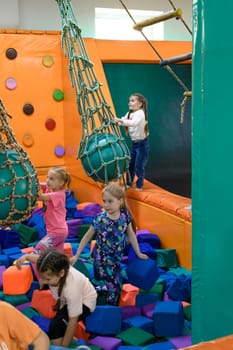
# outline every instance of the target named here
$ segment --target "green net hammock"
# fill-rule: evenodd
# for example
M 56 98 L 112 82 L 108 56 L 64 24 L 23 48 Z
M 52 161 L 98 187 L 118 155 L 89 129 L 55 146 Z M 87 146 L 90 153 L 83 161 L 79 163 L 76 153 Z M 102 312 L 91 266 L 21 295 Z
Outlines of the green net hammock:
M 10 117 L 5 108 L 1 100 L 0 101 L 0 226 L 9 226 L 20 222 L 27 219 L 31 214 L 36 205 L 36 198 L 39 191 L 40 187 L 36 172 L 26 153 L 23 149 L 17 142 L 11 128 L 8 123 L 8 117 Z
M 93 64 L 89 59 L 84 42 L 81 36 L 81 30 L 78 25 L 72 8 L 70 0 L 56 0 L 58 4 L 62 21 L 62 46 L 64 55 L 68 57 L 69 63 L 69 72 L 72 85 L 76 92 L 76 100 L 82 124 L 82 138 L 79 147 L 78 156 L 87 175 L 95 181 L 105 183 L 112 181 L 124 179 L 124 174 L 128 169 L 130 154 L 125 140 L 122 136 L 119 127 L 114 121 L 114 116 L 109 105 L 106 101 L 101 89 L 101 85 L 96 76 L 93 68 Z

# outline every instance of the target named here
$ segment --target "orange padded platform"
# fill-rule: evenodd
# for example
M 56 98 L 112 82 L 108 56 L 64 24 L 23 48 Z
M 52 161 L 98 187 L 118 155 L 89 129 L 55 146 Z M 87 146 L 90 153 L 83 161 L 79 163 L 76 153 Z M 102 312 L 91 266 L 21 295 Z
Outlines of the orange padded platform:
M 228 335 L 230 336 L 223 337 L 218 339 L 200 343 L 189 347 L 184 348 L 183 350 L 229 350 L 233 349 L 233 335 Z

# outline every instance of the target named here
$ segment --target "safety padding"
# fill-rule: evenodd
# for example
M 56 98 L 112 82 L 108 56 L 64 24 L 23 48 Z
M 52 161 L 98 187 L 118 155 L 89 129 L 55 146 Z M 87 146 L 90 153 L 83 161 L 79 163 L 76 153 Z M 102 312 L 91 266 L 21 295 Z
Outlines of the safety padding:
M 38 233 L 36 229 L 27 225 L 21 223 L 14 226 L 16 230 L 19 234 L 20 238 L 20 242 L 23 246 L 27 246 L 31 243 L 35 241 L 36 241 L 37 237 L 38 237 Z
M 182 335 L 178 337 L 169 338 L 168 340 L 173 344 L 175 349 L 179 349 L 184 348 L 188 346 L 192 345 L 192 338 L 191 334 L 186 334 L 188 335 Z
M 164 293 L 165 289 L 165 281 L 160 279 L 152 286 L 152 288 L 150 290 L 146 291 L 146 293 L 157 294 L 159 298 L 159 300 L 163 300 Z M 144 290 L 140 290 L 140 293 L 145 293 L 145 291 Z
M 92 254 L 93 251 L 96 244 L 96 240 L 91 240 L 90 245 L 90 253 Z
M 136 191 L 132 188 L 127 190 L 127 197 L 138 200 L 142 201 L 148 204 L 166 211 L 187 221 L 191 221 L 192 217 L 192 212 L 190 209 L 191 203 L 191 199 L 173 193 L 163 189 L 160 187 L 146 180 L 145 181 L 143 191 Z
M 0 299 L 2 299 L 6 302 L 12 305 L 17 306 L 28 302 L 29 300 L 26 294 L 20 294 L 18 295 L 3 295 L 5 296 Z
M 139 293 L 136 297 L 136 306 L 138 307 L 142 307 L 149 304 L 157 304 L 155 303 L 159 301 L 159 295 L 156 293 Z
M 139 288 L 129 283 L 125 283 L 122 288 L 120 296 L 118 305 L 121 306 L 135 306 L 136 304 L 136 296 L 139 292 Z
M 90 202 L 85 202 L 83 201 L 82 203 L 78 203 L 76 206 L 76 209 L 79 210 L 83 210 L 85 207 L 90 205 L 94 203 Z
M 78 241 L 80 242 L 83 237 L 90 227 L 92 225 L 88 224 L 83 224 L 79 226 L 78 229 Z
M 144 316 L 140 315 L 138 316 L 131 317 L 122 321 L 122 330 L 125 330 L 132 327 L 137 327 L 146 331 L 153 334 L 154 330 L 154 324 L 153 320 Z
M 2 277 L 3 273 L 6 269 L 7 268 L 3 265 L 1 266 L 0 264 L 0 288 L 2 291 L 3 283 L 3 278 Z
M 154 323 L 154 328 L 156 336 L 161 337 L 174 337 L 182 335 L 184 324 L 184 315 L 183 306 L 181 302 L 177 301 L 161 301 L 156 304 L 153 315 Z
M 153 233 L 145 232 L 145 230 L 137 230 L 136 233 L 137 239 L 139 243 L 149 243 L 151 247 L 153 247 L 155 249 L 160 249 L 161 247 L 161 242 L 159 236 Z
M 178 264 L 176 254 L 176 249 L 156 249 L 157 255 L 157 265 L 162 268 L 168 268 L 166 269 L 178 267 Z
M 147 350 L 174 350 L 173 344 L 169 341 L 165 341 L 163 342 L 159 342 L 152 344 L 147 345 Z
M 141 315 L 142 313 L 141 314 L 141 309 L 140 307 L 132 306 L 123 306 L 122 308 L 121 306 L 122 312 L 122 320 L 132 317 Z
M 122 346 L 122 342 L 121 340 L 116 338 L 110 337 L 96 336 L 98 337 L 96 337 L 92 339 L 88 342 L 88 345 L 91 345 L 95 347 L 99 347 L 104 350 L 116 350 L 118 349 L 121 344 Z
M 31 320 L 35 322 L 45 333 L 48 333 L 49 327 L 51 320 L 49 318 L 45 318 L 44 316 L 39 315 L 36 315 L 32 316 Z
M 31 306 L 33 308 L 39 312 L 42 315 L 47 318 L 52 318 L 55 316 L 55 312 L 53 309 L 54 304 L 55 306 L 56 301 L 52 296 L 52 294 L 50 290 L 34 290 L 32 297 Z
M 141 253 L 145 254 L 150 258 L 154 260 L 156 260 L 157 256 L 156 250 L 148 243 L 144 242 L 140 242 L 138 243 Z M 130 246 L 128 256 L 128 262 L 130 262 L 134 260 L 137 256 L 132 246 Z
M 121 328 L 122 312 L 121 308 L 117 306 L 105 305 L 97 305 L 96 309 L 86 318 L 86 328 L 87 332 L 88 332 L 100 335 L 108 335 L 110 336 L 120 332 Z
M 156 261 L 151 259 L 144 259 L 136 258 L 127 266 L 127 270 L 128 282 L 137 287 L 144 290 L 149 290 L 155 283 L 159 276 L 159 271 L 157 267 Z
M 155 336 L 152 334 L 141 329 L 142 328 L 135 327 L 131 327 L 124 331 L 123 331 L 116 335 L 116 337 L 122 340 L 125 345 L 143 346 L 144 345 L 151 343 L 154 341 L 155 341 Z
M 2 265 L 6 267 L 7 267 L 11 264 L 9 264 L 9 259 L 8 255 L 2 254 L 0 254 L 0 265 Z
M 154 310 L 156 305 L 157 304 L 148 304 L 143 306 L 142 305 L 141 311 L 142 315 L 151 319 L 153 319 Z
M 233 349 L 233 334 L 228 336 L 205 342 L 201 342 L 201 343 L 186 347 L 185 350 L 229 350 Z
M 33 252 L 34 248 L 33 246 L 31 246 L 21 249 L 21 252 L 24 254 L 28 254 L 32 252 Z
M 117 349 L 120 350 L 142 350 L 142 347 L 140 346 L 134 346 L 126 345 L 122 345 Z
M 15 266 L 11 266 L 6 269 L 3 273 L 2 278 L 3 276 L 3 290 L 4 294 L 13 295 L 17 295 L 26 294 L 29 290 L 31 286 L 31 284 L 33 280 L 33 276 L 31 268 L 29 265 L 23 265 L 20 270 Z
M 87 341 L 90 337 L 90 333 L 86 332 L 86 328 L 83 322 L 81 321 L 80 320 L 77 324 L 77 327 L 75 332 L 74 335 L 77 339 L 81 339 Z
M 14 229 L 0 229 L 0 243 L 1 249 L 4 249 L 12 247 L 18 246 L 20 242 L 20 237 L 18 232 Z
M 64 245 L 64 253 L 69 257 L 67 258 L 71 258 L 73 256 L 73 252 L 71 243 L 67 242 L 65 242 Z
M 76 218 L 78 219 L 67 220 L 68 232 L 68 237 L 71 238 L 76 238 L 78 234 L 78 227 L 82 225 L 83 223 L 82 219 L 80 218 Z

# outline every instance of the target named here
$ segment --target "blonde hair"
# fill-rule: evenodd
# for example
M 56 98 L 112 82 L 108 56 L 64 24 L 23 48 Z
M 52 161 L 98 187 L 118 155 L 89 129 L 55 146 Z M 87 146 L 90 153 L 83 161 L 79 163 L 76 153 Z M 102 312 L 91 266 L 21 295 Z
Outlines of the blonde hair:
M 103 189 L 102 194 L 103 195 L 104 193 L 108 193 L 113 197 L 117 199 L 122 201 L 121 208 L 119 209 L 123 209 L 127 210 L 130 215 L 132 219 L 132 226 L 134 231 L 136 231 L 136 224 L 133 216 L 128 206 L 125 196 L 125 189 L 119 185 L 117 184 L 109 184 Z
M 63 184 L 62 188 L 65 189 L 65 188 L 70 189 L 71 181 L 71 177 L 69 173 L 64 169 L 66 168 L 60 167 L 53 167 L 48 170 L 50 171 L 56 174 L 56 175 L 61 182 L 63 182 Z

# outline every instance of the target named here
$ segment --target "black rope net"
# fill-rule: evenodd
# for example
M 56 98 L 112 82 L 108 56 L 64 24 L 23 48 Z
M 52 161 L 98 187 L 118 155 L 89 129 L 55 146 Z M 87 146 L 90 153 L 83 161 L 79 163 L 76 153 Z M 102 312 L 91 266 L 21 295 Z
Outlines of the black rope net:
M 120 131 L 119 127 L 114 121 L 114 116 L 109 105 L 106 101 L 101 88 L 101 84 L 98 80 L 94 71 L 93 64 L 90 60 L 83 40 L 81 34 L 81 30 L 78 25 L 72 7 L 70 0 L 56 0 L 59 7 L 62 23 L 62 46 L 64 55 L 68 57 L 69 63 L 69 73 L 72 85 L 76 92 L 76 101 L 81 118 L 82 128 L 82 138 L 79 147 L 78 156 L 87 175 L 95 181 L 108 184 L 111 181 L 124 179 L 124 174 L 128 169 L 130 154 L 127 144 Z
M 31 215 L 33 210 L 36 206 L 36 201 L 40 186 L 37 176 L 37 173 L 28 156 L 21 146 L 17 143 L 16 139 L 8 122 L 8 118 L 11 117 L 7 112 L 1 100 L 0 101 L 0 226 L 9 226 L 25 220 Z

